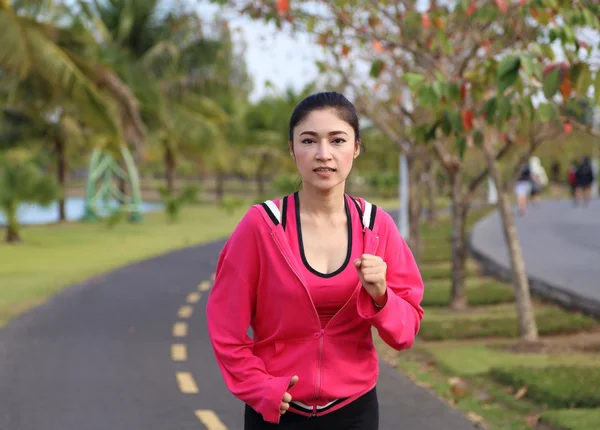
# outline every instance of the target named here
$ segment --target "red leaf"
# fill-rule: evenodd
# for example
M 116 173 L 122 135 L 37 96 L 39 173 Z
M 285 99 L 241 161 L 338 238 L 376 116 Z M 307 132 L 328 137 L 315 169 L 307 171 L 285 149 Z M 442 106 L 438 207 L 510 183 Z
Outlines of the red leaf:
M 276 3 L 276 7 L 277 11 L 280 15 L 284 15 L 288 13 L 290 8 L 290 5 L 289 0 L 277 0 Z
M 563 125 L 564 132 L 567 134 L 570 134 L 572 131 L 572 124 L 569 122 L 565 122 Z
M 498 7 L 502 12 L 506 13 L 508 10 L 508 8 L 504 0 L 496 0 L 496 3 Z
M 468 17 L 469 16 L 470 16 L 476 11 L 477 7 L 476 3 L 471 3 L 466 13 Z
M 569 76 L 566 76 L 563 80 L 560 86 L 560 90 L 562 95 L 565 99 L 569 97 L 573 89 L 573 86 Z
M 468 109 L 469 110 L 464 110 L 462 113 L 462 120 L 463 126 L 467 132 L 473 128 L 474 113 L 472 110 Z
M 345 58 L 349 53 L 350 51 L 350 47 L 347 45 L 343 45 L 342 48 L 342 54 Z
M 520 0 L 520 5 L 524 6 L 526 4 L 527 0 Z
M 491 53 L 491 43 L 489 39 L 485 39 L 485 42 L 484 40 L 483 45 L 486 50 L 486 54 L 489 56 Z
M 373 40 L 372 45 L 375 51 L 379 53 L 380 53 L 383 51 L 383 47 L 382 45 L 378 40 L 374 39 Z
M 424 28 L 429 28 L 431 25 L 431 20 L 428 14 L 426 13 L 424 13 L 421 15 L 422 19 L 422 24 Z

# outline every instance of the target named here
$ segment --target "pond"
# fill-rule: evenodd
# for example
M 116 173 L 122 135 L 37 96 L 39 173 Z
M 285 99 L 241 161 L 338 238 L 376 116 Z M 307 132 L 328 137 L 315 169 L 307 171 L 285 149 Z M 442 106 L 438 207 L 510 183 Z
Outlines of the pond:
M 41 207 L 37 205 L 22 205 L 18 210 L 17 216 L 20 224 L 44 224 L 53 223 L 58 221 L 58 203 L 56 202 L 46 207 Z M 84 208 L 85 198 L 67 198 L 65 205 L 66 217 L 68 221 L 76 221 L 80 220 L 84 213 Z M 161 210 L 163 206 L 159 203 L 142 202 L 139 209 L 144 213 Z M 6 220 L 4 215 L 0 213 L 0 225 L 6 225 Z

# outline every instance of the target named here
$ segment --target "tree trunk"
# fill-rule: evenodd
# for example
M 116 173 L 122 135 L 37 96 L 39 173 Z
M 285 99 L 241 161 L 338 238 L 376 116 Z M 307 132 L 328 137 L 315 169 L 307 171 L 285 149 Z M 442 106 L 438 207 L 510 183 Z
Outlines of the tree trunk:
M 258 196 L 260 197 L 264 196 L 265 190 L 265 177 L 264 172 L 268 164 L 269 158 L 269 154 L 265 152 L 262 156 L 257 169 L 255 173 L 255 179 L 257 188 Z
M 496 185 L 498 197 L 498 204 L 502 221 L 502 225 L 511 264 L 513 281 L 520 334 L 521 341 L 528 342 L 537 342 L 539 339 L 537 326 L 531 298 L 528 280 L 520 243 L 516 229 L 513 215 L 507 191 L 495 160 L 495 154 L 490 146 L 491 142 L 488 141 L 483 147 L 490 174 Z
M 222 172 L 217 172 L 216 175 L 215 194 L 216 200 L 219 204 L 223 201 L 224 197 L 224 190 L 225 174 Z
M 66 192 L 67 172 L 67 164 L 66 149 L 63 141 L 60 136 L 55 138 L 55 149 L 57 156 L 57 180 L 62 191 L 58 201 L 58 221 L 62 222 L 66 221 L 66 201 L 65 196 Z
M 427 222 L 430 226 L 436 224 L 438 217 L 438 213 L 437 208 L 435 203 L 436 189 L 435 172 L 436 174 L 435 163 L 430 159 L 426 161 L 425 170 L 425 174 L 426 176 L 425 181 L 427 200 Z
M 19 227 L 17 216 L 17 211 L 15 207 L 13 211 L 10 207 L 6 214 L 7 216 L 7 221 L 5 241 L 8 243 L 15 243 L 20 242 Z
M 166 186 L 169 193 L 171 196 L 175 191 L 175 179 L 176 163 L 174 151 L 171 149 L 170 145 L 167 144 L 165 148 L 164 158 L 166 175 Z
M 467 245 L 466 236 L 466 217 L 468 210 L 468 205 L 462 191 L 462 184 L 460 172 L 458 172 L 450 175 L 452 201 L 451 205 L 452 225 L 451 241 L 452 261 L 452 279 L 451 300 L 450 307 L 454 310 L 465 310 L 468 306 L 465 284 L 466 272 Z
M 419 174 L 417 168 L 417 164 L 414 155 L 411 154 L 407 156 L 407 164 L 409 172 L 409 185 L 408 189 L 409 211 L 409 238 L 407 243 L 416 261 L 419 262 L 420 258 L 421 246 L 421 196 L 419 192 Z

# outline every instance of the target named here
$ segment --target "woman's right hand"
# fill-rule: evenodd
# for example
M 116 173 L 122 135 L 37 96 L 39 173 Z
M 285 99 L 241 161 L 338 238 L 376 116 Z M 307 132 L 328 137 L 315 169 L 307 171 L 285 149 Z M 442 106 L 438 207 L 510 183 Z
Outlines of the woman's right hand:
M 289 408 L 289 403 L 291 402 L 292 398 L 291 394 L 288 393 L 290 392 L 286 392 L 283 397 L 280 407 L 280 415 L 284 415 Z M 289 390 L 296 384 L 298 380 L 298 376 L 294 376 L 290 381 L 290 382 L 287 389 Z

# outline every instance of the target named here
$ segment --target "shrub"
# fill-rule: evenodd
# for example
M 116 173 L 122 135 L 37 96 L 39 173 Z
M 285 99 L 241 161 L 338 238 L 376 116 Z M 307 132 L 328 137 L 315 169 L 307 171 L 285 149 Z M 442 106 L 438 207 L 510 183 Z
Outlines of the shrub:
M 552 366 L 544 368 L 519 367 L 506 369 L 502 368 L 492 368 L 489 373 L 496 381 L 516 388 L 527 387 L 526 397 L 536 402 L 552 408 L 593 407 L 600 407 L 600 367 L 594 366 Z
M 474 306 L 488 305 L 512 302 L 514 299 L 514 290 L 508 285 L 491 280 L 486 280 L 474 279 L 472 281 L 467 279 L 467 296 L 469 305 Z M 423 305 L 427 307 L 437 307 L 448 306 L 450 303 L 451 283 L 446 280 L 442 281 L 425 282 L 425 290 L 424 294 Z

